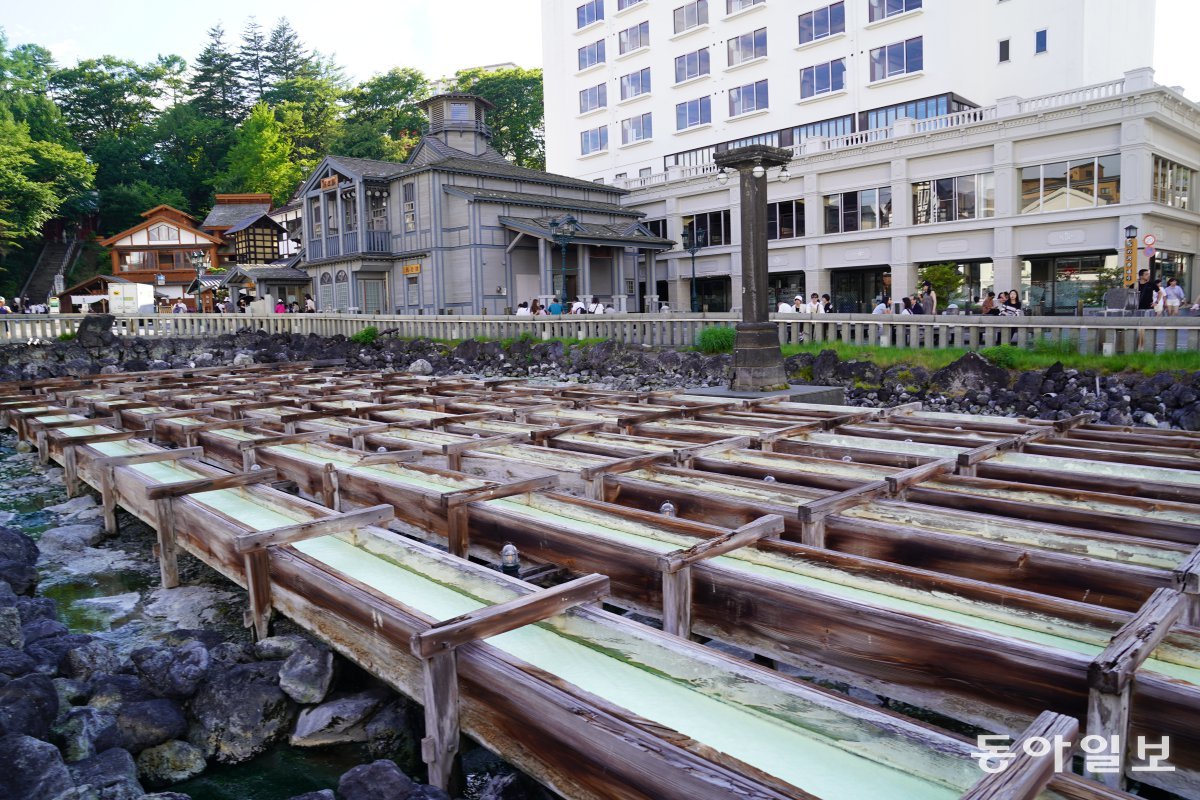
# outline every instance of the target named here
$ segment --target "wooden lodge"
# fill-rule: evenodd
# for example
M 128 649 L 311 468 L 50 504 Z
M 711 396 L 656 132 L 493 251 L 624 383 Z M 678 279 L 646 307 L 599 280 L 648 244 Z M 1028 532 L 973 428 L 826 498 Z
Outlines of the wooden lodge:
M 569 798 L 1124 798 L 1128 779 L 1194 800 L 1200 798 L 1200 504 L 1200 434 L 1099 426 L 1087 414 L 1056 421 L 929 413 L 915 405 L 878 409 L 694 396 L 679 392 L 622 393 L 504 379 L 434 378 L 302 364 L 197 370 L 100 376 L 0 385 L 0 420 L 63 466 L 69 493 L 99 490 L 107 528 L 116 527 L 118 505 L 155 527 L 163 586 L 178 585 L 177 552 L 185 549 L 248 590 L 248 622 L 261 637 L 283 613 L 427 708 L 424 756 L 433 783 L 453 790 L 460 730 Z M 1031 738 L 1062 736 L 1078 749 L 1085 735 L 1128 743 L 1106 751 L 1118 768 L 1054 771 L 1052 759 L 1023 755 L 996 776 L 982 772 L 967 738 L 823 688 L 795 675 L 857 688 L 985 731 Z M 1169 737 L 1168 772 L 1130 742 Z M 511 544 L 519 551 L 518 578 L 496 571 Z

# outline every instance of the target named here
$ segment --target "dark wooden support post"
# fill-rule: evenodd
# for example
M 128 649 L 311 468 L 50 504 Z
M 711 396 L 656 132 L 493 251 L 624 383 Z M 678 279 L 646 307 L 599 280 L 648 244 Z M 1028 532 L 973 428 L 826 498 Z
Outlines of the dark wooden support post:
M 1115 789 L 1123 788 L 1127 762 L 1131 695 L 1136 672 L 1184 613 L 1186 597 L 1173 589 L 1161 588 L 1155 591 L 1133 618 L 1129 620 L 1113 638 L 1103 652 L 1090 663 L 1088 673 L 1089 691 L 1087 733 L 1103 737 L 1111 748 L 1104 754 L 1118 757 L 1119 770 L 1111 773 L 1095 773 L 1088 776 Z
M 168 496 L 155 500 L 156 518 L 156 530 L 157 542 L 156 547 L 160 568 L 160 577 L 163 588 L 168 589 L 174 588 L 179 585 L 178 568 L 178 557 L 171 497 Z
M 322 503 L 327 507 L 336 511 L 341 511 L 340 498 L 340 490 L 336 463 L 325 463 L 322 472 Z
M 412 653 L 422 660 L 426 735 L 422 742 L 422 758 L 428 766 L 430 784 L 454 794 L 459 792 L 452 779 L 459 758 L 458 745 L 460 737 L 456 653 L 458 647 L 550 618 L 578 605 L 595 602 L 610 594 L 608 576 L 593 574 L 555 587 L 534 592 L 504 603 L 487 607 L 437 624 L 422 632 L 414 634 L 411 641 Z
M 441 498 L 441 504 L 447 515 L 448 525 L 448 548 L 451 553 L 460 558 L 466 558 L 469 550 L 469 516 L 468 503 L 513 496 L 530 492 L 557 487 L 559 477 L 556 473 L 522 481 L 506 484 L 495 484 L 443 494 Z
M 954 471 L 956 464 L 955 459 L 942 459 L 899 472 L 888 476 L 884 479 L 887 484 L 887 494 L 901 500 L 905 499 L 908 488 L 914 485 L 937 477 L 943 474 Z
M 62 447 L 62 464 L 64 472 L 64 482 L 66 493 L 68 498 L 74 498 L 78 493 L 77 455 L 74 444 L 64 444 Z
M 678 550 L 658 557 L 658 568 L 662 574 L 663 610 L 663 629 L 667 633 L 686 638 L 690 635 L 692 596 L 692 564 L 721 555 L 756 542 L 763 538 L 779 536 L 785 529 L 785 519 L 779 515 L 766 515 L 724 535 L 700 543 L 690 548 Z
M 821 548 L 825 547 L 825 521 L 827 517 L 870 500 L 888 491 L 888 484 L 882 480 L 866 483 L 856 487 L 818 499 L 798 507 L 798 517 L 802 525 L 801 541 L 804 545 Z
M 1189 627 L 1200 628 L 1200 546 L 1198 546 L 1173 570 L 1173 575 L 1176 589 L 1184 595 L 1185 608 L 1180 623 Z
M 1013 744 L 1010 752 L 1015 754 L 1000 771 L 988 774 L 963 795 L 961 800 L 1034 800 L 1039 797 L 1055 774 L 1056 757 L 1070 769 L 1070 751 L 1059 754 L 1052 745 L 1043 755 L 1030 755 L 1025 748 L 1026 743 L 1036 739 L 1045 740 L 1051 743 L 1068 742 L 1073 746 L 1079 731 L 1078 721 L 1074 718 L 1044 710 Z
M 253 627 L 256 641 L 269 637 L 269 624 L 272 611 L 271 604 L 270 569 L 269 553 L 265 548 L 243 554 L 243 562 L 250 607 L 246 621 L 248 627 Z

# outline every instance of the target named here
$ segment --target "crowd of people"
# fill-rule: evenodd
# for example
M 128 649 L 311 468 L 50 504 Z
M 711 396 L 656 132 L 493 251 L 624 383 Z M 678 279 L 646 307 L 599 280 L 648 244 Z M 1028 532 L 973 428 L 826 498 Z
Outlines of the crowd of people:
M 0 295 L 0 314 L 49 314 L 49 307 L 45 304 L 34 304 L 30 302 L 28 297 L 15 297 L 9 300 Z
M 565 314 L 607 314 L 617 313 L 613 305 L 605 305 L 599 298 L 587 305 L 578 299 L 569 305 L 554 298 L 550 304 L 544 305 L 537 299 L 528 302 L 524 301 L 520 302 L 515 311 L 516 316 L 553 316 Z

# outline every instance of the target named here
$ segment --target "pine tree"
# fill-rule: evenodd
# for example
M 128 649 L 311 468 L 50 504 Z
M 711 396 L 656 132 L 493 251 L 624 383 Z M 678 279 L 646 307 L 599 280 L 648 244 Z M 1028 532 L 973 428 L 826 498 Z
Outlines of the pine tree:
M 310 77 L 314 70 L 311 56 L 290 24 L 286 17 L 281 17 L 272 31 L 265 47 L 266 74 L 272 84 L 277 85 L 282 82 L 303 77 Z
M 189 87 L 195 106 L 204 113 L 227 120 L 240 120 L 245 114 L 245 93 L 238 70 L 237 57 L 229 50 L 224 41 L 224 30 L 219 24 L 208 30 L 209 42 L 196 59 L 194 75 Z
M 237 56 L 238 70 L 250 102 L 257 104 L 269 87 L 268 83 L 266 53 L 267 40 L 260 25 L 256 21 L 255 17 L 251 16 L 243 32 L 241 46 Z

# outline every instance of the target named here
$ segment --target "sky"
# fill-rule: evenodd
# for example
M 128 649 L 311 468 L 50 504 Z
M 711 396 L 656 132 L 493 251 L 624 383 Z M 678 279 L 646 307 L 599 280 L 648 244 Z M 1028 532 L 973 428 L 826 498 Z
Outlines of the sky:
M 307 45 L 335 56 L 355 82 L 398 66 L 415 66 L 431 78 L 448 77 L 461 68 L 506 62 L 525 67 L 541 67 L 540 0 L 367 0 L 363 2 L 299 0 L 283 3 L 254 0 L 209 0 L 190 6 L 151 3 L 147 0 L 25 0 L 0 0 L 0 27 L 5 28 L 11 44 L 31 42 L 47 46 L 61 65 L 72 65 L 77 59 L 109 54 L 146 63 L 159 54 L 175 53 L 191 62 L 205 43 L 207 28 L 223 23 L 228 41 L 236 43 L 249 15 L 269 30 L 284 12 Z M 1183 86 L 1188 97 L 1200 102 L 1200 71 L 1194 53 L 1194 33 L 1200 25 L 1200 4 L 1193 0 L 1157 0 L 1155 80 L 1161 84 Z M 1151 0 L 1127 0 L 1148 5 Z

